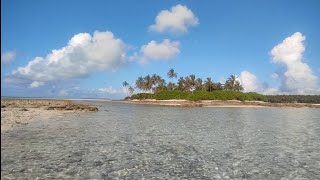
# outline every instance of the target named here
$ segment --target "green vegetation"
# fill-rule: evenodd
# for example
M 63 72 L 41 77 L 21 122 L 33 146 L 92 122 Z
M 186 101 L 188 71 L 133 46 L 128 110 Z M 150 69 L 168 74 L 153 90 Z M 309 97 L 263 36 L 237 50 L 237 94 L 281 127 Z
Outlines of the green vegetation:
M 204 100 L 231 100 L 250 101 L 267 101 L 266 97 L 260 94 L 254 93 L 246 93 L 234 91 L 215 91 L 209 92 L 205 90 L 201 90 L 192 92 L 181 91 L 177 90 L 164 90 L 153 94 L 149 93 L 143 93 L 135 94 L 130 97 L 125 98 L 128 99 L 154 99 L 161 100 L 180 99 L 184 99 L 193 101 Z
M 133 94 L 132 96 L 124 98 L 127 99 L 154 99 L 154 94 L 148 93 L 139 93 L 137 94 Z
M 242 92 L 243 88 L 240 82 L 235 75 L 231 75 L 223 84 L 219 82 L 217 83 L 213 81 L 211 77 L 206 78 L 204 81 L 200 78 L 196 78 L 194 74 L 184 77 L 179 77 L 176 83 L 172 82 L 167 83 L 162 77 L 156 74 L 151 75 L 153 76 L 148 75 L 144 77 L 140 77 L 136 80 L 135 87 L 141 90 L 149 93 L 143 93 L 133 94 L 134 88 L 129 85 L 126 81 L 122 83 L 124 87 L 129 87 L 128 90 L 132 95 L 125 98 L 128 99 L 155 99 L 159 100 L 182 99 L 194 101 L 205 100 L 229 100 L 252 101 L 261 101 L 277 103 L 320 103 L 320 95 L 309 95 L 305 96 L 301 95 L 277 95 L 271 96 L 263 95 L 253 92 L 246 93 Z M 170 80 L 177 79 L 177 74 L 174 69 L 170 69 L 167 75 Z
M 224 84 L 218 83 L 213 82 L 211 77 L 209 77 L 204 81 L 200 78 L 196 78 L 196 76 L 192 74 L 188 76 L 182 77 L 179 78 L 176 83 L 172 82 L 167 83 L 162 77 L 156 74 L 151 75 L 153 76 L 148 75 L 144 77 L 138 77 L 135 84 L 136 88 L 137 88 L 143 91 L 150 91 L 153 93 L 157 93 L 160 91 L 169 90 L 167 91 L 173 90 L 185 92 L 191 92 L 204 90 L 210 92 L 218 90 L 241 91 L 243 91 L 243 88 L 240 82 L 235 75 L 231 75 L 228 79 Z M 174 69 L 170 69 L 167 75 L 169 79 L 175 79 L 178 77 Z M 124 87 L 128 86 L 125 80 L 123 84 Z
M 277 103 L 307 103 L 320 104 L 320 95 L 271 95 L 267 96 L 264 97 L 266 97 L 268 102 Z

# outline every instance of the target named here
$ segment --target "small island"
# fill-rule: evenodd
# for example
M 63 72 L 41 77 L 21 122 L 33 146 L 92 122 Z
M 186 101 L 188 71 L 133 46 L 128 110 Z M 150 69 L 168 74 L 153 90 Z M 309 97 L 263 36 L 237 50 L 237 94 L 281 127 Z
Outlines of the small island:
M 162 105 L 170 106 L 189 107 L 216 106 L 214 107 L 303 107 L 320 108 L 320 95 L 265 95 L 254 92 L 243 92 L 244 89 L 241 84 L 236 75 L 231 75 L 224 83 L 218 82 L 214 82 L 210 76 L 203 80 L 192 74 L 188 76 L 178 78 L 178 76 L 174 69 L 170 69 L 167 74 L 168 78 L 172 80 L 171 82 L 167 83 L 161 76 L 154 74 L 152 76 L 148 75 L 144 77 L 138 77 L 134 86 L 129 86 L 129 83 L 125 80 L 122 85 L 127 88 L 127 92 L 131 95 L 122 100 L 118 101 L 119 102 L 139 104 Z M 136 88 L 139 93 L 134 93 Z M 177 82 L 172 81 L 176 78 Z

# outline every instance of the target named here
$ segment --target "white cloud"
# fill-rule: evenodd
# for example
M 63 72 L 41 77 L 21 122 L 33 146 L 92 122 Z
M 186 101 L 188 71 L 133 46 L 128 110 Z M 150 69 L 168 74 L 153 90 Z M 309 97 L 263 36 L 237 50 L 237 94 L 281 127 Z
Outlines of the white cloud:
M 68 96 L 70 94 L 65 90 L 60 90 L 58 95 L 64 97 Z
M 261 88 L 257 79 L 256 76 L 248 71 L 242 71 L 239 77 L 239 79 L 243 87 L 245 92 L 257 92 L 261 90 Z
M 280 63 L 284 65 L 284 70 L 275 72 L 270 76 L 274 79 L 281 79 L 281 86 L 278 88 L 270 88 L 267 84 L 259 82 L 259 81 L 255 75 L 247 71 L 242 71 L 239 77 L 239 79 L 244 88 L 244 92 L 248 92 L 252 91 L 257 92 L 264 94 L 320 94 L 320 88 L 318 83 L 318 79 L 313 73 L 309 66 L 306 63 L 302 62 L 303 58 L 303 53 L 305 49 L 303 42 L 306 38 L 300 33 L 298 32 L 287 38 L 281 43 L 277 45 L 271 50 L 272 62 L 276 63 Z
M 93 35 L 86 33 L 81 33 L 76 35 L 69 41 L 68 45 L 57 50 L 52 50 L 52 52 L 45 57 L 37 57 L 28 63 L 25 67 L 21 67 L 11 73 L 13 74 L 6 77 L 6 82 L 19 84 L 20 83 L 30 84 L 31 87 L 38 87 L 45 84 L 47 82 L 55 81 L 85 77 L 96 71 L 109 70 L 114 70 L 126 62 L 126 44 L 122 42 L 122 40 L 118 39 L 110 32 L 100 32 L 96 31 Z
M 149 26 L 149 30 L 151 31 L 158 32 L 162 32 L 167 31 L 177 33 L 186 32 L 188 31 L 188 27 L 195 26 L 199 24 L 199 22 L 198 18 L 194 15 L 192 11 L 185 6 L 179 4 L 177 5 L 172 7 L 171 10 L 162 10 L 157 16 L 155 20 L 155 24 Z
M 15 60 L 16 56 L 16 53 L 13 51 L 6 51 L 8 52 L 1 53 L 1 64 L 8 64 Z
M 64 88 L 59 90 L 57 95 L 59 96 L 71 98 L 100 98 L 117 99 L 121 99 L 126 96 L 127 92 L 125 88 L 123 88 L 117 89 L 111 86 L 107 86 L 109 87 L 105 87 L 93 89 L 82 89 L 78 87 L 68 88 Z M 52 96 L 57 96 L 55 95 L 54 95 Z
M 145 63 L 150 60 L 166 60 L 171 59 L 177 56 L 180 52 L 180 43 L 177 41 L 170 41 L 169 39 L 165 39 L 160 43 L 155 42 L 157 41 L 150 41 L 147 45 L 143 45 L 140 50 L 141 55 L 140 60 L 143 63 Z
M 44 82 L 34 81 L 30 84 L 31 89 L 32 88 L 37 88 L 44 85 Z
M 239 77 L 238 78 L 240 81 L 244 89 L 244 92 L 257 92 L 259 93 L 271 95 L 279 93 L 277 88 L 269 88 L 267 84 L 265 83 L 261 83 L 255 75 L 250 72 L 245 70 L 241 72 Z
M 283 42 L 277 45 L 271 50 L 272 62 L 277 63 L 282 63 L 285 67 L 284 72 L 277 73 L 281 81 L 281 85 L 280 89 L 283 93 L 290 94 L 315 94 L 320 93 L 320 88 L 318 85 L 318 79 L 313 73 L 308 64 L 302 62 L 303 58 L 303 53 L 305 49 L 303 42 L 306 38 L 299 32 L 297 32 L 291 36 L 286 38 Z
M 119 90 L 115 89 L 111 86 L 107 87 L 101 88 L 99 88 L 96 90 L 102 93 L 113 94 L 114 94 L 121 93 L 119 94 L 123 93 L 123 89 Z
M 276 88 L 266 88 L 268 89 L 264 89 L 262 93 L 266 95 L 273 95 L 284 94 L 280 92 L 278 92 L 280 91 Z

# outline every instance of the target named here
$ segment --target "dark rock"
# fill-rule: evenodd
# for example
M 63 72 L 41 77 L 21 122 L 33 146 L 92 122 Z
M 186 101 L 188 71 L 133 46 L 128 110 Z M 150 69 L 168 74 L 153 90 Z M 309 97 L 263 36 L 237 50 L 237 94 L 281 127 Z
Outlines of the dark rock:
M 49 106 L 51 107 L 47 107 L 46 110 L 54 110 L 56 108 Z
M 94 166 L 99 166 L 103 165 L 103 162 L 98 160 L 99 161 L 95 161 L 94 164 Z

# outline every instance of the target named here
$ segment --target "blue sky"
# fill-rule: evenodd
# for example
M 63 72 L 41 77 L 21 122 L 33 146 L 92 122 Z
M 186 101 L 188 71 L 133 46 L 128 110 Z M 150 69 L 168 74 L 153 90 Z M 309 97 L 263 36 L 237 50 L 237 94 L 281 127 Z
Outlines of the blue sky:
M 20 0 L 2 0 L 1 5 L 1 92 L 2 96 L 82 97 L 94 97 L 117 98 L 123 97 L 122 82 L 126 80 L 133 85 L 137 77 L 155 73 L 165 77 L 169 68 L 174 68 L 180 77 L 192 74 L 203 78 L 211 76 L 216 81 L 222 81 L 232 74 L 237 74 L 249 91 L 257 91 L 262 93 L 309 94 L 319 94 L 320 60 L 320 2 L 316 0 L 250 1 L 225 0 L 203 1 L 152 1 L 148 0 L 134 1 L 72 0 L 64 1 L 60 0 L 50 1 L 32 0 L 28 1 Z M 112 33 L 112 38 L 104 43 L 103 47 L 99 46 L 103 52 L 111 43 L 122 56 L 125 52 L 126 57 L 121 59 L 110 50 L 111 55 L 104 53 L 103 58 L 116 56 L 99 68 L 100 60 L 91 66 L 90 60 L 77 59 L 77 53 L 81 52 L 94 53 L 95 49 L 77 51 L 67 54 L 65 58 L 57 59 L 61 62 L 54 68 L 47 64 L 31 68 L 27 71 L 19 72 L 18 67 L 26 68 L 27 64 L 37 57 L 44 57 L 43 62 L 50 61 L 45 57 L 55 49 L 58 50 L 66 47 L 72 38 L 80 33 L 88 33 L 93 39 L 95 31 Z M 288 48 L 291 54 L 299 56 L 298 63 L 291 64 L 294 60 L 283 58 L 288 51 L 270 52 L 278 45 L 282 45 L 283 49 Z M 58 67 L 63 66 L 66 57 L 74 63 L 69 69 Z M 167 22 L 180 12 L 185 18 L 173 22 Z M 78 71 L 82 66 L 87 66 L 83 73 L 66 74 L 70 71 Z M 160 12 L 166 10 L 172 18 L 162 17 Z M 53 76 L 51 79 L 39 79 L 39 74 Z M 156 23 L 157 16 L 162 19 L 162 23 Z M 163 30 L 149 28 L 152 24 Z M 121 45 L 113 45 L 118 40 L 122 41 Z M 175 14 L 173 7 L 181 7 Z M 161 45 L 166 49 L 169 45 L 169 50 L 161 51 Z M 64 76 L 54 76 L 61 71 Z M 289 43 L 282 42 L 289 37 Z M 307 86 L 301 82 L 311 82 Z M 185 27 L 185 31 L 178 28 Z M 192 17 L 187 13 L 191 11 Z M 164 39 L 169 40 L 165 44 Z M 155 42 L 153 47 L 151 41 Z M 306 78 L 301 76 L 307 74 Z

